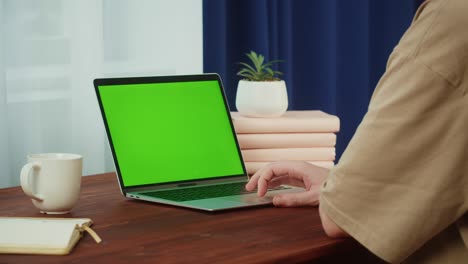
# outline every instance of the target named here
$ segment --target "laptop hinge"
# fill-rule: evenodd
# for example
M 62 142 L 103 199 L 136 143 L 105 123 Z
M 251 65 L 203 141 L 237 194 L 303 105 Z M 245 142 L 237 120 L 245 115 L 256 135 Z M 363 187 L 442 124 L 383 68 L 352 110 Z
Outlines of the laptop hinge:
M 177 187 L 188 187 L 195 186 L 198 184 L 196 183 L 180 183 L 182 184 L 178 184 Z

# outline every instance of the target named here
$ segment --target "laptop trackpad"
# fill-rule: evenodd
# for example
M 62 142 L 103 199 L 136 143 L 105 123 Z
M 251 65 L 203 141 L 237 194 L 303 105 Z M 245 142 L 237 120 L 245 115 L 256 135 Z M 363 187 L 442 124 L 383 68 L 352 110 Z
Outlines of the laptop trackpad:
M 235 196 L 223 197 L 223 200 L 232 201 L 238 202 L 242 204 L 265 204 L 272 203 L 272 196 L 267 194 L 267 195 L 263 197 L 259 197 L 255 194 L 251 194 L 247 195 L 243 195 Z
M 187 201 L 182 203 L 196 208 L 204 208 L 210 210 L 215 210 L 231 208 L 235 208 L 244 207 L 252 205 L 265 204 L 270 204 L 272 200 L 271 197 L 257 197 L 256 194 L 248 195 L 233 196 L 218 198 L 189 201 Z
M 246 205 L 245 204 L 244 202 L 239 201 L 239 199 L 235 200 L 232 200 L 223 198 L 220 198 L 216 199 L 208 199 L 189 201 L 182 202 L 182 204 L 184 204 L 195 207 L 196 208 L 204 208 L 210 210 L 216 210 L 230 208 L 242 207 Z

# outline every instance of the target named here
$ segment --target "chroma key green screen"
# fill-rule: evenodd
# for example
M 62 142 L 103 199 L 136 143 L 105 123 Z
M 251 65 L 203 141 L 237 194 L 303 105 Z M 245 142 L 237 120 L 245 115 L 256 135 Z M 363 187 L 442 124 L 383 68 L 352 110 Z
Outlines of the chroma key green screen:
M 244 171 L 233 131 L 230 125 L 229 115 L 224 102 L 223 93 L 217 81 L 204 81 L 157 83 L 111 85 L 102 85 L 97 88 L 111 139 L 115 156 L 117 160 L 124 187 L 132 186 L 226 176 L 243 175 Z

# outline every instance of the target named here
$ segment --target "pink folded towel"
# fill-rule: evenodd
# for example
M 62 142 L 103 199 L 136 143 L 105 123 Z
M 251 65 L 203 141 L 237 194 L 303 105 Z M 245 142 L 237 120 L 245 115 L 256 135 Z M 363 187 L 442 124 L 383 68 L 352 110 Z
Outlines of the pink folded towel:
M 301 160 L 324 161 L 333 161 L 335 158 L 335 148 L 324 148 L 288 148 L 266 149 L 251 149 L 241 150 L 243 156 L 244 162 L 251 161 L 267 161 L 290 160 Z
M 253 175 L 256 172 L 261 168 L 265 166 L 271 162 L 245 162 L 245 164 L 247 171 L 249 175 Z M 332 161 L 306 161 L 317 166 L 319 166 L 325 168 L 331 168 L 334 166 L 334 162 Z
M 231 115 L 236 132 L 240 134 L 247 133 L 286 133 L 291 132 L 295 133 L 308 132 L 319 133 L 323 132 L 327 133 L 329 132 L 333 133 L 339 131 L 340 125 L 339 117 L 316 110 L 310 110 L 308 111 L 288 111 L 280 117 L 274 118 L 254 118 L 242 116 L 237 112 L 231 112 Z
M 237 134 L 238 141 L 241 149 L 251 149 L 274 148 L 299 148 L 322 147 L 334 147 L 336 143 L 336 135 L 333 133 L 276 133 L 272 134 Z

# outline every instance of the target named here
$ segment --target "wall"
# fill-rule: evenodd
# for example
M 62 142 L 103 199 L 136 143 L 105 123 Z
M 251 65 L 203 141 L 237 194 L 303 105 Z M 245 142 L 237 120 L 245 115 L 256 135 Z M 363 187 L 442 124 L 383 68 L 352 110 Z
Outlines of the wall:
M 76 1 L 66 0 L 44 1 L 26 0 L 22 1 L 0 0 L 0 15 L 3 19 L 0 26 L 0 187 L 19 185 L 19 172 L 29 153 L 50 152 L 69 152 L 82 154 L 84 158 L 84 175 L 106 172 L 114 169 L 92 82 L 97 77 L 189 74 L 203 72 L 202 49 L 202 0 L 142 0 L 138 1 L 124 0 L 84 0 Z

